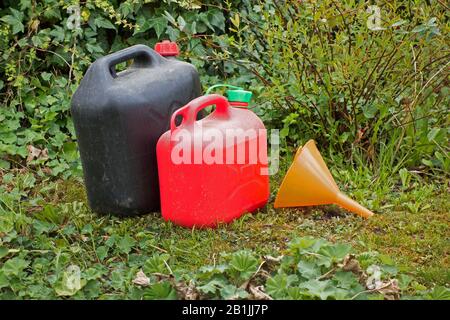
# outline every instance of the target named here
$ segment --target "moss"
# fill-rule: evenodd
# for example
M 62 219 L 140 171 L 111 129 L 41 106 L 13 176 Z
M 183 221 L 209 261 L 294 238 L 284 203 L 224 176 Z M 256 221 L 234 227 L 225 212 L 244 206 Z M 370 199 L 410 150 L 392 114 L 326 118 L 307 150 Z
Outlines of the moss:
M 295 235 L 321 237 L 331 241 L 345 241 L 350 243 L 360 252 L 374 250 L 391 257 L 404 272 L 409 273 L 426 285 L 445 285 L 449 283 L 448 240 L 449 236 L 448 193 L 425 184 L 411 192 L 384 195 L 384 202 L 394 204 L 367 220 L 346 212 L 335 206 L 325 206 L 274 210 L 272 202 L 255 214 L 248 214 L 229 225 L 223 225 L 215 229 L 199 230 L 182 228 L 163 221 L 158 214 L 150 214 L 142 217 L 125 219 L 101 217 L 90 212 L 83 223 L 101 226 L 107 229 L 110 225 L 112 232 L 135 234 L 143 233 L 144 237 L 153 238 L 155 249 L 169 253 L 180 267 L 193 271 L 201 265 L 213 263 L 222 252 L 229 252 L 244 248 L 250 248 L 261 254 L 279 255 L 286 246 L 287 242 Z M 59 202 L 86 201 L 82 183 L 68 180 L 62 183 L 59 188 L 64 191 L 64 196 Z M 413 213 L 409 212 L 407 204 L 418 200 L 418 194 L 427 194 L 422 205 L 426 209 Z M 395 201 L 402 200 L 400 204 Z

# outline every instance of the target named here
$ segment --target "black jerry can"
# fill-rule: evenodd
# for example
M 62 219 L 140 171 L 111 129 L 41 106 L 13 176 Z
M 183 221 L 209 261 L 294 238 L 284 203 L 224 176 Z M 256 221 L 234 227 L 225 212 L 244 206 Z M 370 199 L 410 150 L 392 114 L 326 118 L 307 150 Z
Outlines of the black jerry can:
M 90 66 L 73 96 L 71 103 L 71 111 L 77 137 L 89 205 L 94 212 L 127 216 L 159 211 L 160 205 L 156 153 L 156 144 L 161 134 L 168 130 L 172 113 L 201 94 L 201 86 L 197 71 L 193 65 L 174 59 L 165 58 L 145 45 L 136 45 L 98 59 Z M 126 70 L 116 73 L 115 65 L 130 60 L 134 61 Z

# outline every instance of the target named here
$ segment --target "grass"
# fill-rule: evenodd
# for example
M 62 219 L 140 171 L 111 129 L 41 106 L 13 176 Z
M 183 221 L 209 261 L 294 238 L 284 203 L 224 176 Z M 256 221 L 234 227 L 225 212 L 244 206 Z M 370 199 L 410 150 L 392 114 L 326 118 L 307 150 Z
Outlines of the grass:
M 96 270 L 103 273 L 107 280 L 109 289 L 105 292 L 100 288 L 91 296 L 100 298 L 122 297 L 133 298 L 133 289 L 129 284 L 144 261 L 155 253 L 168 254 L 172 268 L 194 272 L 204 265 L 215 265 L 223 252 L 233 252 L 245 248 L 253 250 L 256 254 L 277 256 L 283 253 L 290 239 L 300 236 L 311 236 L 335 242 L 346 242 L 351 244 L 357 252 L 376 251 L 396 265 L 400 271 L 413 277 L 416 283 L 429 289 L 437 285 L 448 286 L 450 282 L 448 254 L 449 242 L 449 196 L 445 185 L 422 184 L 415 181 L 405 188 L 394 183 L 377 187 L 359 189 L 359 185 L 369 184 L 371 180 L 364 181 L 366 175 L 352 172 L 340 171 L 340 181 L 344 191 L 374 210 L 377 214 L 368 221 L 334 206 L 327 206 L 274 210 L 273 199 L 286 166 L 272 180 L 272 194 L 270 203 L 257 213 L 245 215 L 231 224 L 205 230 L 187 229 L 175 226 L 162 220 L 157 213 L 134 218 L 121 219 L 116 217 L 99 216 L 91 212 L 87 207 L 83 183 L 78 179 L 41 183 L 30 181 L 29 173 L 15 173 L 13 178 L 4 174 L 2 186 L 8 194 L 3 193 L 2 202 L 8 211 L 14 210 L 13 227 L 7 232 L 0 233 L 0 247 L 8 247 L 8 254 L 3 259 L 19 256 L 30 263 L 34 282 L 45 282 L 50 273 L 56 275 L 48 281 L 54 286 L 57 281 L 58 273 L 69 264 L 76 264 L 84 270 Z M 3 230 L 8 229 L 3 218 Z M 130 292 L 125 297 L 122 292 Z
M 120 219 L 114 218 L 111 224 L 119 228 L 123 233 L 140 234 L 150 233 L 155 240 L 155 250 L 169 253 L 183 268 L 194 270 L 200 266 L 211 263 L 224 251 L 230 252 L 245 248 L 251 249 L 262 255 L 267 254 L 276 255 L 285 248 L 288 241 L 296 236 L 311 236 L 324 238 L 332 242 L 341 241 L 349 242 L 359 251 L 376 251 L 391 257 L 404 272 L 414 275 L 426 286 L 450 284 L 449 243 L 449 229 L 450 221 L 448 209 L 449 201 L 449 194 L 431 185 L 426 185 L 405 194 L 392 194 L 386 202 L 393 201 L 393 207 L 383 210 L 369 220 L 365 220 L 355 215 L 346 212 L 336 206 L 325 206 L 308 208 L 282 209 L 273 209 L 273 202 L 258 213 L 245 215 L 230 225 L 223 225 L 217 229 L 201 230 L 189 230 L 162 221 L 157 213 L 137 218 Z M 67 192 L 66 201 L 85 201 L 82 184 L 69 182 L 64 187 Z M 426 208 L 413 213 L 409 207 L 420 197 L 426 198 Z M 100 220 L 94 215 L 88 215 L 86 223 L 95 223 Z

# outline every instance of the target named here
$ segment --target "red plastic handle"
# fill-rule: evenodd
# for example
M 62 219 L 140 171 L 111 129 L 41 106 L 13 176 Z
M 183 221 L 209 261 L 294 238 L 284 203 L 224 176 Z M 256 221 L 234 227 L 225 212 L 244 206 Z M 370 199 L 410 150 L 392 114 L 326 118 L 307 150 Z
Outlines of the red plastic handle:
M 170 125 L 171 132 L 177 128 L 175 121 L 177 116 L 182 116 L 183 120 L 179 126 L 188 126 L 193 124 L 196 120 L 198 112 L 207 107 L 212 105 L 216 105 L 216 110 L 215 108 L 214 114 L 219 115 L 228 115 L 229 104 L 228 100 L 224 97 L 215 93 L 210 95 L 205 95 L 197 98 L 193 100 L 183 107 L 174 112 L 171 118 Z

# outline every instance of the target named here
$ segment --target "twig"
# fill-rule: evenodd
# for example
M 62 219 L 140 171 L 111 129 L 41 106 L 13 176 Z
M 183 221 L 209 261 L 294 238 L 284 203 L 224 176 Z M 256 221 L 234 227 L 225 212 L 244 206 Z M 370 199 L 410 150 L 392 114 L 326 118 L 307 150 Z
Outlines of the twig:
M 342 18 L 344 24 L 347 30 L 348 34 L 348 42 L 349 40 L 348 49 L 348 53 L 350 56 L 351 52 L 352 42 L 352 37 L 350 27 L 345 18 L 343 13 L 340 9 L 339 7 L 334 0 L 332 0 L 333 3 Z
M 354 299 L 361 294 L 366 293 L 375 292 L 388 287 L 393 283 L 389 282 L 384 286 L 379 288 L 378 288 L 367 290 L 362 291 L 356 294 L 351 298 L 349 299 L 352 300 Z
M 417 101 L 418 98 L 423 91 L 435 77 L 447 67 L 450 63 L 450 61 L 449 61 L 433 75 L 430 78 L 421 89 L 417 95 L 416 96 L 414 100 L 411 104 L 411 107 L 415 107 L 415 105 Z
M 414 73 L 417 74 L 417 63 L 416 56 L 415 54 L 413 45 L 411 43 L 411 49 L 413 57 L 413 59 Z M 418 94 L 417 93 L 417 84 L 416 77 L 414 74 L 414 95 Z
M 258 274 L 261 269 L 261 268 L 265 263 L 267 261 L 263 261 L 259 266 L 254 274 L 246 281 L 240 286 L 240 288 L 245 289 L 247 289 L 248 285 L 249 285 L 251 280 Z
M 151 244 L 148 246 L 152 246 L 151 247 L 156 249 L 162 252 L 167 253 L 169 252 L 166 250 Z
M 67 60 L 59 54 L 53 51 L 49 50 L 42 49 L 34 46 L 29 46 L 39 51 L 44 52 L 48 52 L 53 54 L 57 56 L 63 60 L 67 65 L 70 69 L 71 67 L 71 66 Z
M 318 278 L 318 280 L 321 280 L 326 279 L 332 274 L 336 271 L 336 267 L 335 267 L 331 269 L 327 272 Z
M 166 261 L 167 260 L 163 260 L 164 262 L 164 263 L 168 269 L 170 273 L 171 277 L 173 275 L 173 271 L 172 270 Z
M 450 10 L 450 6 L 449 8 L 444 2 L 443 4 L 442 0 L 437 0 L 439 3 L 440 4 L 445 8 L 448 10 Z

